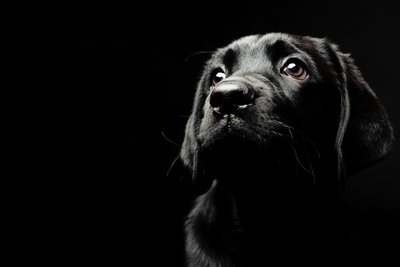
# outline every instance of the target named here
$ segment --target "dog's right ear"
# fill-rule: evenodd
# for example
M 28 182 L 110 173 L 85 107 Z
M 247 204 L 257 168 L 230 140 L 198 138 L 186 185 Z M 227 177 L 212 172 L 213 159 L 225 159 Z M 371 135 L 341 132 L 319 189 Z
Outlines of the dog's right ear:
M 185 133 L 183 142 L 180 153 L 180 157 L 185 166 L 194 172 L 197 159 L 198 145 L 196 141 L 194 130 L 194 114 L 192 113 L 189 118 L 186 124 Z
M 197 175 L 197 169 L 199 158 L 198 156 L 200 148 L 196 137 L 200 126 L 199 118 L 203 118 L 203 105 L 206 97 L 205 92 L 205 87 L 207 86 L 208 78 L 208 65 L 206 64 L 202 72 L 202 75 L 197 85 L 197 88 L 193 103 L 191 114 L 186 124 L 184 139 L 182 144 L 180 153 L 180 157 L 182 161 L 187 168 L 191 170 L 193 178 Z

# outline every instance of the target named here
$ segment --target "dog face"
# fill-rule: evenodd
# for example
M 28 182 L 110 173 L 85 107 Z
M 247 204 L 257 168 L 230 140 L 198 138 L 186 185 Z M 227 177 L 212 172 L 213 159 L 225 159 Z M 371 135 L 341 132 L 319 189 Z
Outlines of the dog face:
M 393 139 L 393 133 L 385 111 L 375 95 L 363 78 L 349 55 L 341 53 L 336 45 L 325 39 L 279 33 L 248 36 L 235 41 L 227 46 L 216 51 L 205 65 L 202 76 L 198 84 L 192 112 L 186 126 L 185 138 L 181 150 L 181 158 L 186 166 L 192 171 L 195 177 L 203 175 L 207 170 L 218 175 L 226 170 L 227 161 L 233 166 L 248 168 L 255 159 L 266 159 L 275 166 L 289 155 L 301 165 L 300 155 L 315 153 L 315 157 L 329 159 L 335 158 L 339 178 L 346 173 L 352 173 L 369 165 L 385 156 L 390 149 Z M 307 152 L 303 153 L 299 146 L 308 147 Z

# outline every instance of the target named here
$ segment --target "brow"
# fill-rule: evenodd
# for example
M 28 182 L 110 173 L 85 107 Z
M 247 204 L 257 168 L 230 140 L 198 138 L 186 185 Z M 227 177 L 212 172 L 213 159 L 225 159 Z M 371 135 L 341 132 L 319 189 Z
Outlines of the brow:
M 298 52 L 298 50 L 292 45 L 282 40 L 279 40 L 274 43 L 273 44 L 266 47 L 266 53 L 273 63 L 275 63 L 280 59 L 294 53 Z
M 222 59 L 222 61 L 224 65 L 227 69 L 231 69 L 236 62 L 237 60 L 237 52 L 232 49 L 228 49 L 224 55 Z

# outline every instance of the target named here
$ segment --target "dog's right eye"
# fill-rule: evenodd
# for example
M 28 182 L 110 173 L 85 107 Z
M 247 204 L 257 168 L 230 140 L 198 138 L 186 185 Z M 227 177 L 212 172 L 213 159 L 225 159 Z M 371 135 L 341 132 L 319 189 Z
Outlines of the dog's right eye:
M 224 73 L 222 69 L 219 69 L 215 71 L 214 72 L 212 75 L 212 86 L 214 86 L 221 81 L 226 78 L 226 74 Z

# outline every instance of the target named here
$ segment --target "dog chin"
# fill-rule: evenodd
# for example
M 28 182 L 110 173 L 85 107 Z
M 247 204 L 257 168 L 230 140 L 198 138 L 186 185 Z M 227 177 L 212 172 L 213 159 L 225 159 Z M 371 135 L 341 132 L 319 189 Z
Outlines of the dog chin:
M 284 149 L 280 139 L 274 136 L 261 137 L 255 133 L 248 130 L 246 131 L 233 128 L 229 130 L 222 130 L 208 135 L 209 138 L 202 140 L 201 145 L 200 153 L 207 164 L 218 168 L 229 165 L 232 170 L 246 166 L 246 167 L 258 162 L 262 159 L 270 159 L 266 162 L 273 162 L 270 158 L 274 158 L 277 154 L 278 149 L 281 153 Z
M 201 129 L 200 127 L 199 142 L 203 150 L 220 150 L 228 153 L 243 149 L 249 146 L 264 147 L 269 137 L 265 133 L 261 134 L 257 132 L 254 126 L 235 116 L 226 116 L 217 121 L 207 121 L 203 123 Z

